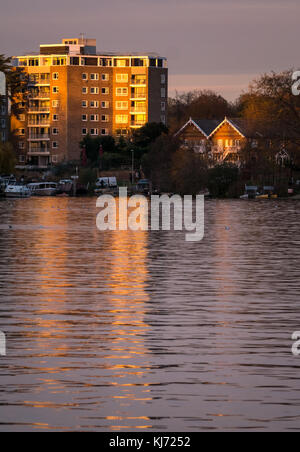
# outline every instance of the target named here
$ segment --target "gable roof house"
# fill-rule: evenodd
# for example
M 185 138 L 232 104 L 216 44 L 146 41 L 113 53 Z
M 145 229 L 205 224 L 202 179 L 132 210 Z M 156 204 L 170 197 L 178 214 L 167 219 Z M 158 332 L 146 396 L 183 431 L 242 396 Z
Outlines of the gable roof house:
M 232 162 L 239 164 L 240 161 L 241 151 L 246 144 L 250 142 L 253 147 L 257 147 L 257 141 L 262 135 L 257 131 L 257 127 L 253 121 L 225 117 L 225 120 L 202 120 L 190 119 L 176 134 L 183 142 L 183 146 L 194 150 L 195 152 L 208 155 L 213 164 L 225 162 Z

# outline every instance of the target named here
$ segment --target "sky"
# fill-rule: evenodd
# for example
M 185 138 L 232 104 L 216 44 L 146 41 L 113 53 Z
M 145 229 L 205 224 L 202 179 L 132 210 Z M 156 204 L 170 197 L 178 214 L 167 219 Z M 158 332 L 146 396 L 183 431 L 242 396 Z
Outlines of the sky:
M 74 38 L 83 33 L 88 37 L 97 39 L 97 48 L 100 53 L 105 51 L 128 52 L 155 52 L 168 58 L 169 72 L 169 94 L 196 89 L 213 89 L 229 100 L 234 100 L 241 92 L 246 90 L 250 81 L 262 73 L 300 67 L 299 47 L 300 37 L 299 19 L 300 15 L 300 0 L 121 0 L 12 0 L 5 2 L 1 0 L 0 9 L 0 52 L 9 55 L 21 55 L 31 51 L 38 51 L 39 44 L 57 43 L 63 38 Z

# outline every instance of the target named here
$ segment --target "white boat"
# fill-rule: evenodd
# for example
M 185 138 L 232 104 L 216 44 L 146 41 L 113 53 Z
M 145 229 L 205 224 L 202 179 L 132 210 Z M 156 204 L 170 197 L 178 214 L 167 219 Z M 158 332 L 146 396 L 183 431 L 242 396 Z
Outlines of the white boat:
M 32 193 L 33 196 L 53 196 L 56 194 L 57 190 L 57 183 L 51 182 L 43 182 L 41 183 L 34 183 L 28 184 L 28 187 Z
M 19 185 L 15 184 L 13 185 L 8 185 L 5 190 L 5 196 L 8 198 L 29 198 L 31 195 L 31 190 L 27 187 L 24 185 Z

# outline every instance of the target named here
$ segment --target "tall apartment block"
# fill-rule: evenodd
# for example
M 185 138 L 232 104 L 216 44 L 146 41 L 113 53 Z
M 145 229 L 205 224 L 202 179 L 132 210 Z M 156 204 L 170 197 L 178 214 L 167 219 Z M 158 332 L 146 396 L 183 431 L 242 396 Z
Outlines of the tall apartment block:
M 4 73 L 0 72 L 0 142 L 4 142 L 8 140 L 8 101 L 6 85 L 6 81 Z
M 62 44 L 40 45 L 40 54 L 14 57 L 13 62 L 14 66 L 21 67 L 29 74 L 28 102 L 22 104 L 23 112 L 18 118 L 12 118 L 11 128 L 18 134 L 18 152 L 19 164 L 37 166 L 42 168 L 65 161 L 78 160 L 80 156 L 80 141 L 89 133 L 92 137 L 109 135 L 128 137 L 132 131 L 141 127 L 148 122 L 167 122 L 168 71 L 166 58 L 155 55 L 132 55 L 98 54 L 96 50 L 96 39 L 63 39 Z

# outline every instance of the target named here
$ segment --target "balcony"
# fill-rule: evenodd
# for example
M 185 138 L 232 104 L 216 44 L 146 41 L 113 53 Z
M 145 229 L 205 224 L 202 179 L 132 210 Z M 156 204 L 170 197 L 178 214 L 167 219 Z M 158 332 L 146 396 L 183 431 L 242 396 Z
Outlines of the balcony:
M 50 126 L 50 119 L 46 119 L 48 120 L 30 120 L 28 121 L 28 125 L 29 127 L 34 126 L 34 127 L 43 126 Z
M 131 121 L 130 126 L 132 128 L 140 128 L 144 126 L 145 126 L 146 122 L 147 121 Z
M 147 93 L 145 92 L 141 93 L 131 93 L 131 95 L 130 100 L 134 101 L 135 100 L 146 100 L 147 98 Z
M 140 86 L 146 87 L 147 83 L 146 77 L 145 79 L 131 79 L 130 86 L 133 87 L 142 87 Z
M 37 77 L 36 79 L 30 80 L 29 79 L 28 85 L 31 86 L 50 86 L 50 76 L 48 79 L 48 77 L 44 79 Z
M 32 148 L 28 150 L 28 155 L 37 155 L 41 154 L 42 155 L 50 155 L 50 149 L 48 148 Z
M 28 112 L 31 113 L 50 113 L 50 106 L 46 107 L 34 106 L 29 106 L 28 108 Z
M 50 99 L 50 92 L 41 92 L 37 93 L 29 93 L 28 98 L 31 99 Z
M 50 140 L 50 135 L 49 133 L 47 134 L 29 134 L 28 141 L 37 140 Z
M 146 114 L 147 110 L 146 106 L 142 107 L 131 107 L 130 111 L 132 115 L 137 114 Z

